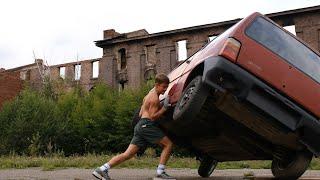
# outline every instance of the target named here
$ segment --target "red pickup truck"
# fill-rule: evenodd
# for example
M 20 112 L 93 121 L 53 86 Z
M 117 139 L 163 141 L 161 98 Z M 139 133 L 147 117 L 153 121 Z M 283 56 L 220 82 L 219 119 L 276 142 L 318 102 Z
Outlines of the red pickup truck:
M 320 113 L 320 60 L 319 53 L 295 36 L 278 25 L 268 18 L 259 13 L 255 13 L 243 19 L 220 35 L 174 69 L 169 73 L 170 83 L 166 93 L 170 97 L 170 101 L 175 108 L 167 112 L 164 118 L 160 120 L 162 127 L 167 134 L 176 144 L 187 148 L 196 153 L 201 162 L 198 170 L 199 176 L 206 177 L 211 175 L 218 162 L 245 160 L 272 160 L 272 173 L 277 178 L 295 179 L 301 176 L 309 166 L 312 157 L 320 155 L 320 125 L 319 121 Z

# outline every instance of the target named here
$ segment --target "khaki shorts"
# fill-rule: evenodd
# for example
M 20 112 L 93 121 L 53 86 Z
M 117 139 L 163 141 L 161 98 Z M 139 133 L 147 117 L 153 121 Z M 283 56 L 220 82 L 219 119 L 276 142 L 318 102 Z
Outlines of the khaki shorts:
M 142 118 L 136 125 L 134 129 L 134 135 L 132 139 L 130 144 L 134 144 L 141 148 L 142 147 L 144 147 L 151 143 L 151 144 L 155 144 L 159 142 L 165 135 L 155 122 L 152 121 L 146 118 Z

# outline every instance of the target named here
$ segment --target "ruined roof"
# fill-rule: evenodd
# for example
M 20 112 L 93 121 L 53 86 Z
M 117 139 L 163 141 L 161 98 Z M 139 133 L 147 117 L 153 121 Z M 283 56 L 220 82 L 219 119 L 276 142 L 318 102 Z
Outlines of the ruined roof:
M 102 47 L 116 43 L 135 40 L 145 39 L 153 37 L 168 35 L 178 33 L 189 31 L 204 29 L 222 26 L 230 26 L 236 23 L 240 20 L 241 20 L 239 17 L 238 19 L 208 24 L 196 26 L 167 31 L 156 33 L 150 34 L 146 33 L 145 35 L 135 36 L 126 36 L 131 33 L 126 33 L 120 34 L 115 38 L 109 38 L 101 40 L 95 41 L 96 46 L 101 47 L 102 49 Z M 274 19 L 279 18 L 285 16 L 297 15 L 301 13 L 311 12 L 320 10 L 320 6 L 315 6 L 311 7 L 303 8 L 291 10 L 279 12 L 274 13 L 266 14 L 266 16 L 274 20 Z
M 38 66 L 36 61 L 37 61 L 39 62 L 37 63 L 42 65 L 43 64 L 43 60 L 41 59 L 36 59 L 34 63 L 26 65 L 13 68 L 5 70 L 7 72 L 13 72 L 22 70 L 29 69 L 37 68 L 37 66 Z
M 94 59 L 89 59 L 78 61 L 76 61 L 65 63 L 53 65 L 50 66 L 50 68 L 61 67 L 76 65 L 83 63 L 90 62 L 100 61 L 102 59 L 100 58 L 96 58 Z

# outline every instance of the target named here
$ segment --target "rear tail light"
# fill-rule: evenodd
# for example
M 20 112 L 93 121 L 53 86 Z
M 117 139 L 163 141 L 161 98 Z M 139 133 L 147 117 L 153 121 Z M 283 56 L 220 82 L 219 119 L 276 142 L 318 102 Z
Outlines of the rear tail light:
M 228 38 L 224 44 L 219 54 L 220 55 L 234 62 L 236 62 L 241 45 L 240 42 L 233 38 Z

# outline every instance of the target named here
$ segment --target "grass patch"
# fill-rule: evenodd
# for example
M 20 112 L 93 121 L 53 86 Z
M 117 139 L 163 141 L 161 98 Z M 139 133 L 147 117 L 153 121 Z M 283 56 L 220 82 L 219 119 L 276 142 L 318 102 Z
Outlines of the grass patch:
M 0 169 L 14 168 L 18 169 L 34 167 L 40 167 L 44 170 L 50 170 L 66 168 L 83 168 L 90 169 L 94 168 L 103 164 L 113 156 L 111 155 L 99 155 L 90 154 L 83 156 L 78 156 L 64 157 L 60 156 L 42 157 L 16 156 L 17 155 L 9 156 L 0 156 Z M 270 169 L 271 165 L 271 161 L 239 161 L 235 162 L 227 162 L 219 163 L 217 169 L 241 169 L 245 168 L 258 169 Z M 159 159 L 152 156 L 145 156 L 141 157 L 136 157 L 127 161 L 120 165 L 115 168 L 155 168 L 158 164 Z M 195 169 L 199 167 L 199 162 L 194 158 L 189 158 L 171 157 L 169 161 L 167 166 L 170 168 L 186 168 Z M 311 163 L 309 169 L 314 170 L 320 170 L 320 161 L 318 158 L 314 158 Z

